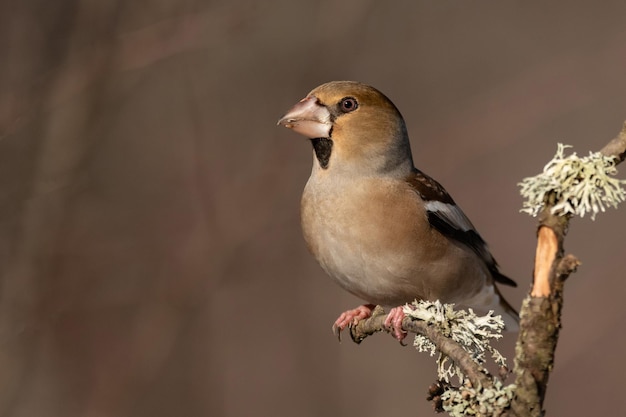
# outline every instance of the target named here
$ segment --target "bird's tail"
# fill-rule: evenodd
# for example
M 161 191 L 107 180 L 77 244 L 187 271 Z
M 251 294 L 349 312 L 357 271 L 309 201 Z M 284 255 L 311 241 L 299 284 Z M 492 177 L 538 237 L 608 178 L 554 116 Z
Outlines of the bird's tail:
M 495 284 L 494 283 L 495 292 L 498 297 L 498 304 L 492 308 L 496 315 L 501 315 L 505 325 L 505 331 L 509 331 L 514 332 L 519 330 L 519 315 L 515 308 L 512 307 L 505 298 L 504 298 Z

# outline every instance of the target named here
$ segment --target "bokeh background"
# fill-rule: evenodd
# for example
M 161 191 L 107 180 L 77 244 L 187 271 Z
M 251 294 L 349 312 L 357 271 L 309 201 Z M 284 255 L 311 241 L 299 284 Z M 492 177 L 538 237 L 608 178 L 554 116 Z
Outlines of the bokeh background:
M 275 2 L 178 0 L 8 0 L 0 2 L 0 416 L 119 416 L 369 416 L 432 415 L 425 393 L 436 374 L 433 360 L 380 334 L 359 346 L 337 342 L 329 328 L 339 312 L 360 302 L 332 284 L 305 249 L 299 230 L 299 196 L 311 170 L 311 147 L 304 138 L 274 125 L 283 112 L 318 84 L 335 79 L 353 79 L 372 84 L 388 95 L 403 112 L 410 132 L 416 164 L 444 184 L 490 244 L 504 272 L 519 281 L 519 288 L 502 290 L 518 306 L 529 286 L 534 252 L 535 220 L 521 213 L 517 182 L 540 171 L 560 142 L 571 144 L 580 155 L 599 148 L 619 131 L 626 116 L 626 4 L 622 2 L 407 1 Z M 584 264 L 567 284 L 563 328 L 545 407 L 551 416 L 626 415 L 626 397 L 623 393 L 626 306 L 623 270 L 625 210 L 602 214 L 596 221 L 574 219 L 566 245 Z M 500 344 L 511 355 L 514 336 Z

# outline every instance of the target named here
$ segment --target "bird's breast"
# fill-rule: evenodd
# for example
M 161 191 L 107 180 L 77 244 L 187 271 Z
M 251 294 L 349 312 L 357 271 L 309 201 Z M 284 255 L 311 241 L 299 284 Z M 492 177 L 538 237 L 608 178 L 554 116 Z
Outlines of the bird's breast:
M 419 228 L 426 225 L 425 219 L 417 220 L 426 213 L 420 210 L 419 201 L 407 194 L 399 202 L 397 196 L 411 191 L 398 189 L 398 184 L 382 181 L 351 181 L 346 184 L 336 182 L 324 183 L 312 178 L 307 185 L 303 194 L 301 210 L 303 234 L 310 250 L 327 273 L 348 291 L 370 302 L 380 304 L 396 304 L 405 299 L 423 298 L 426 294 L 423 281 L 415 278 L 423 275 L 426 263 L 420 263 L 419 259 L 426 254 L 426 249 L 418 243 Z

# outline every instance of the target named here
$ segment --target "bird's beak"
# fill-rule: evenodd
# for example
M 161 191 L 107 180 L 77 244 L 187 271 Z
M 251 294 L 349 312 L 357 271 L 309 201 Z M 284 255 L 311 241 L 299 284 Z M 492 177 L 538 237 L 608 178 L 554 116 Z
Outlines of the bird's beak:
M 317 97 L 310 96 L 303 99 L 293 107 L 278 121 L 277 125 L 282 125 L 295 131 L 309 138 L 329 138 L 332 125 L 330 113 L 326 107 L 318 102 Z

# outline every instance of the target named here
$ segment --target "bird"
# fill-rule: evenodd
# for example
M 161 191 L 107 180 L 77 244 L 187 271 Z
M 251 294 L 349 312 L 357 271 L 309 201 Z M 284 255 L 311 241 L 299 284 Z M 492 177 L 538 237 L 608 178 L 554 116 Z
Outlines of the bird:
M 279 119 L 277 123 L 309 139 L 312 145 L 313 166 L 302 195 L 300 209 L 302 231 L 307 247 L 326 273 L 344 289 L 363 300 L 364 304 L 342 313 L 332 327 L 338 336 L 345 328 L 371 316 L 375 305 L 392 307 L 383 323 L 400 342 L 407 334 L 402 328 L 403 306 L 415 300 L 437 300 L 485 313 L 490 310 L 502 316 L 507 331 L 518 330 L 519 317 L 517 311 L 504 299 L 495 283 L 516 286 L 516 282 L 502 274 L 486 243 L 468 218 L 446 190 L 435 180 L 415 167 L 406 124 L 400 112 L 390 99 L 374 87 L 355 81 L 332 81 L 316 87 Z

